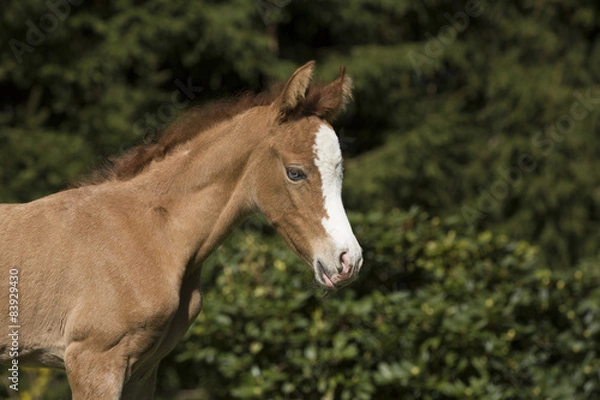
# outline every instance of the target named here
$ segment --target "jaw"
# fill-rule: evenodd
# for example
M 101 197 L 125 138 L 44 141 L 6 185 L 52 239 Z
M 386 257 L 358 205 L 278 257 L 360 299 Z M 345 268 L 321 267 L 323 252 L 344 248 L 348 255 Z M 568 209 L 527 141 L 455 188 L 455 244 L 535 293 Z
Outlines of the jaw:
M 331 239 L 326 237 L 322 239 L 313 240 L 312 244 L 304 240 L 297 240 L 301 237 L 291 235 L 285 230 L 277 229 L 281 235 L 291 248 L 304 262 L 310 266 L 313 271 L 315 281 L 321 286 L 327 289 L 334 290 L 342 287 L 352 282 L 357 275 L 362 265 L 362 251 L 353 235 L 353 242 L 346 246 L 335 245 Z M 277 223 L 272 224 L 278 229 Z M 330 246 L 323 246 L 326 242 Z

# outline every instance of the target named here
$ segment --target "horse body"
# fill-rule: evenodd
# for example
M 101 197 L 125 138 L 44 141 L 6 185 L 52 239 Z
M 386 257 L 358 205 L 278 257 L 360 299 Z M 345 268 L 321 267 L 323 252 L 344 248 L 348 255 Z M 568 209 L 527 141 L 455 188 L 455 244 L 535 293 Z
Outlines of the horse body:
M 66 369 L 74 399 L 152 398 L 158 365 L 196 318 L 202 307 L 200 283 L 201 264 L 239 222 L 254 212 L 263 212 L 298 254 L 313 267 L 317 281 L 330 288 L 353 278 L 362 263 L 360 249 L 345 218 L 339 197 L 339 148 L 324 150 L 323 139 L 331 146 L 332 131 L 323 118 L 313 113 L 295 117 L 302 100 L 309 99 L 308 88 L 314 65 L 309 63 L 294 74 L 278 97 L 271 104 L 252 107 L 222 121 L 166 151 L 144 159 L 149 150 L 141 147 L 124 165 L 137 167 L 132 175 L 121 179 L 118 174 L 103 181 L 58 193 L 26 204 L 0 205 L 0 291 L 10 293 L 9 274 L 18 276 L 18 316 L 15 324 L 18 328 L 19 365 L 30 363 Z M 327 87 L 315 101 L 315 109 L 330 113 L 340 108 L 348 82 L 343 76 Z M 15 358 L 9 355 L 14 338 L 0 334 L 0 363 L 10 363 Z M 8 296 L 3 295 L 0 305 L 9 310 Z

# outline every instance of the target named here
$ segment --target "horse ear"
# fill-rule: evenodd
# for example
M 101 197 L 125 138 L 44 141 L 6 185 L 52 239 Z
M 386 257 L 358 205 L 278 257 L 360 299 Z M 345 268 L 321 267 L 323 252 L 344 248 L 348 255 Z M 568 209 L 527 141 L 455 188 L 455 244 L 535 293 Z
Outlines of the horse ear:
M 273 104 L 279 116 L 284 116 L 295 109 L 305 98 L 315 69 L 316 61 L 311 61 L 296 70 L 289 79 L 285 85 L 283 90 L 277 99 Z
M 345 110 L 348 104 L 352 99 L 352 92 L 353 86 L 352 79 L 346 75 L 345 67 L 341 67 L 338 78 L 333 82 L 322 88 L 316 109 L 316 114 L 320 117 L 328 121 L 335 119 L 335 117 Z

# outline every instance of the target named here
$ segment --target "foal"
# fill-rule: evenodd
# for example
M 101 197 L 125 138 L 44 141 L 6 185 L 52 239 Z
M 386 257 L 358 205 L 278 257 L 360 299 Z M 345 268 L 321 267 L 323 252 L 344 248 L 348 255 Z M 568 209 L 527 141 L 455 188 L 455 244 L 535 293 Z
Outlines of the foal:
M 65 368 L 74 399 L 152 399 L 158 365 L 198 315 L 202 306 L 200 282 L 201 264 L 241 220 L 256 212 L 263 213 L 300 257 L 312 267 L 317 283 L 332 289 L 351 280 L 362 267 L 361 249 L 351 229 L 341 201 L 342 161 L 338 139 L 328 122 L 344 109 L 351 96 L 351 81 L 342 70 L 338 79 L 326 86 L 311 86 L 315 62 L 310 62 L 297 70 L 278 93 L 249 98 L 197 114 L 189 112 L 172 125 L 155 143 L 141 145 L 113 162 L 112 168 L 102 171 L 93 182 L 25 204 L 0 205 L 0 271 L 1 309 L 10 311 L 15 335 L 0 334 L 0 361 L 7 366 L 29 364 Z

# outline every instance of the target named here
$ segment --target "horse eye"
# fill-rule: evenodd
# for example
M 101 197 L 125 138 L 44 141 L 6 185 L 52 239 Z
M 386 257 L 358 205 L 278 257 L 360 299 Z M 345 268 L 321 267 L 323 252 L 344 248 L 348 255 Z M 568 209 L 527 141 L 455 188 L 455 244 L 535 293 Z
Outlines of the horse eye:
M 286 167 L 286 172 L 289 179 L 293 181 L 299 181 L 303 179 L 306 179 L 306 175 L 302 170 L 298 168 L 288 167 L 287 169 Z

